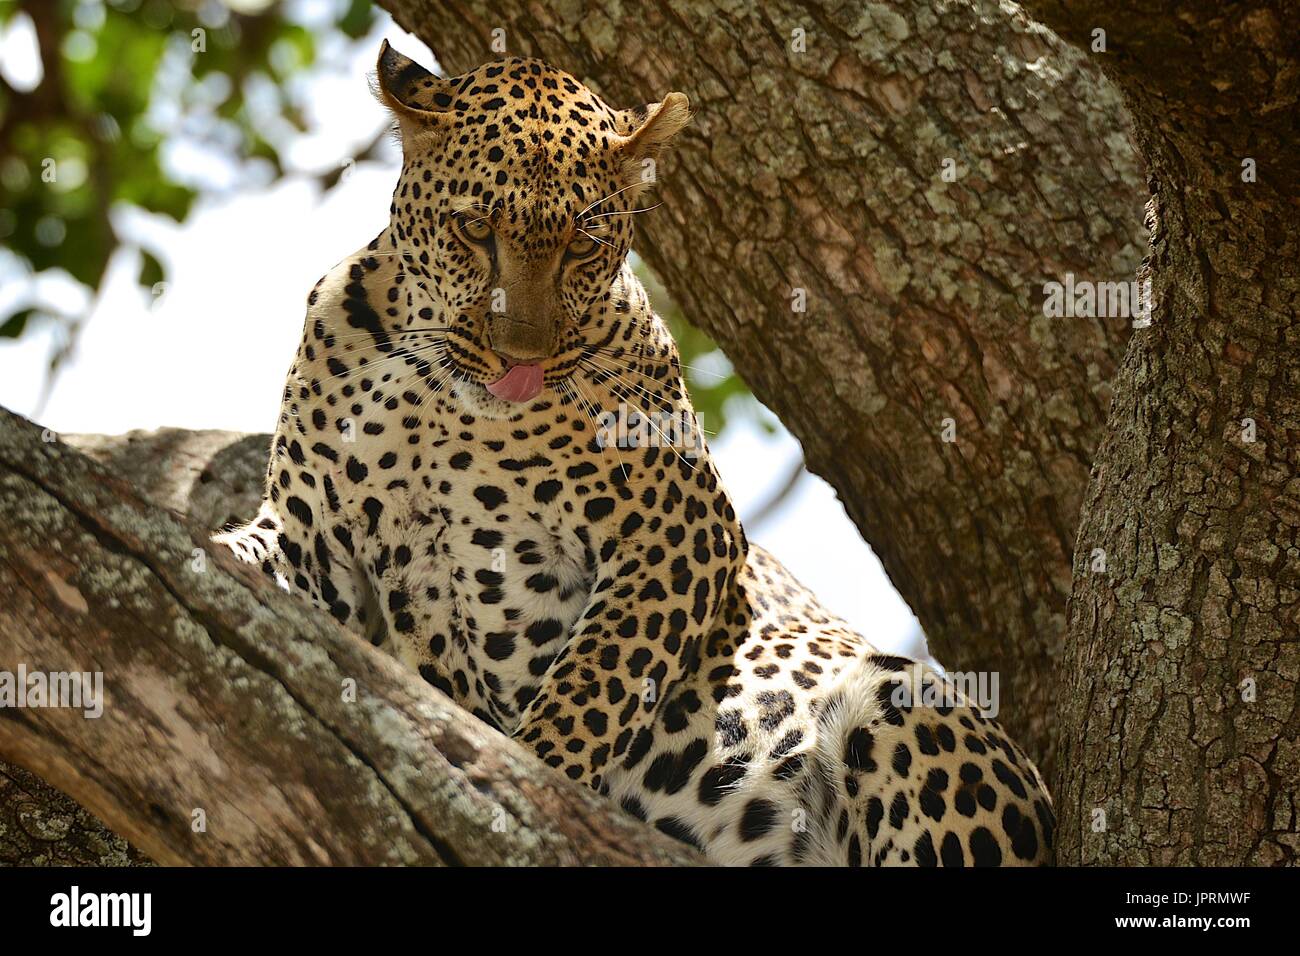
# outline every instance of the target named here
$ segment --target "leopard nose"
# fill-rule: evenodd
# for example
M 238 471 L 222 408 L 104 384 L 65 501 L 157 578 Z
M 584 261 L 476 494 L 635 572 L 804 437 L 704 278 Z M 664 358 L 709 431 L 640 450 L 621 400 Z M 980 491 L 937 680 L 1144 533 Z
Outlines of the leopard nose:
M 555 349 L 555 336 L 552 331 L 506 319 L 496 321 L 489 330 L 487 344 L 507 365 L 532 363 L 553 356 Z
M 494 353 L 501 359 L 506 368 L 512 368 L 516 365 L 523 364 L 529 364 L 533 359 L 520 357 L 499 349 L 493 349 Z

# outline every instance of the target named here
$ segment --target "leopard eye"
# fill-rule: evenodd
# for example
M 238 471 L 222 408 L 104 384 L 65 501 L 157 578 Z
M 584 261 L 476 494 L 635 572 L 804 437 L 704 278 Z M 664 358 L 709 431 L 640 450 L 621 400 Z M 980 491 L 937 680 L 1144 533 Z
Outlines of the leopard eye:
M 459 232 L 466 240 L 474 243 L 483 244 L 487 242 L 492 238 L 493 230 L 487 216 L 477 212 L 459 213 L 456 217 L 456 224 Z
M 571 259 L 585 259 L 592 255 L 596 250 L 599 244 L 595 238 L 585 234 L 581 234 L 573 239 L 568 246 L 566 252 Z

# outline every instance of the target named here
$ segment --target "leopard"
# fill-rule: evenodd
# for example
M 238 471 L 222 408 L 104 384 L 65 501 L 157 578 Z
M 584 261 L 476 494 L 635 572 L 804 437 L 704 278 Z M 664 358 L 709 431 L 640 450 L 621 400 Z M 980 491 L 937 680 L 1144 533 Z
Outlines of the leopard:
M 383 42 L 372 82 L 401 142 L 402 164 L 386 228 L 322 277 L 309 294 L 304 331 L 284 387 L 261 504 L 253 519 L 218 532 L 214 539 L 384 652 L 555 770 L 721 865 L 771 866 L 961 866 L 1050 864 L 1054 824 L 1051 798 L 1033 761 L 986 708 L 931 664 L 883 652 L 828 610 L 771 555 L 748 540 L 694 415 L 677 346 L 629 261 L 635 219 L 648 208 L 667 148 L 693 119 L 688 96 L 675 91 L 648 105 L 617 110 L 572 75 L 536 59 L 511 56 L 449 78 L 434 73 Z

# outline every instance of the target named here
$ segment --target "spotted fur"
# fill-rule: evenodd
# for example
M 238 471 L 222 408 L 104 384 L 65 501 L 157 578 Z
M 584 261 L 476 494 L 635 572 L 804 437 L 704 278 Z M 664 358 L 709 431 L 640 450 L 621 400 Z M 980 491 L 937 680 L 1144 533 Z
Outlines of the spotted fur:
M 711 458 L 670 447 L 612 447 L 597 433 L 599 415 L 617 407 L 691 414 L 675 344 L 627 264 L 634 220 L 661 149 L 690 117 L 681 93 L 641 110 L 616 111 L 572 77 L 535 60 L 509 59 L 441 80 L 384 45 L 376 86 L 400 123 L 405 159 L 386 230 L 323 277 L 309 296 L 305 332 L 287 381 L 261 509 L 251 522 L 217 538 L 401 660 L 477 716 L 516 738 L 556 770 L 617 800 L 625 809 L 726 864 L 957 865 L 1041 863 L 1051 857 L 1051 804 L 1032 762 L 997 726 L 965 701 L 938 707 L 900 705 L 894 693 L 913 661 L 884 655 L 830 614 L 771 557 L 747 541 Z M 488 390 L 523 362 L 545 371 L 541 392 L 528 401 L 510 402 Z

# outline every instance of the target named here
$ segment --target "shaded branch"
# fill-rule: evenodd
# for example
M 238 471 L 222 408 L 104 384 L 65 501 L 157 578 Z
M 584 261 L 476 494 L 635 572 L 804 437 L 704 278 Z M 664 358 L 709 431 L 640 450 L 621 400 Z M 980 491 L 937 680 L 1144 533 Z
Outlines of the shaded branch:
M 751 534 L 781 510 L 792 494 L 806 472 L 802 455 L 788 470 L 784 478 L 776 488 L 753 512 L 746 523 L 747 530 Z
M 66 796 L 50 787 L 33 774 L 19 767 L 0 763 L 0 866 L 46 866 L 69 865 L 127 866 L 148 864 L 148 859 Z

